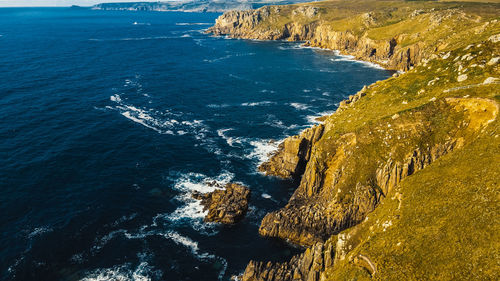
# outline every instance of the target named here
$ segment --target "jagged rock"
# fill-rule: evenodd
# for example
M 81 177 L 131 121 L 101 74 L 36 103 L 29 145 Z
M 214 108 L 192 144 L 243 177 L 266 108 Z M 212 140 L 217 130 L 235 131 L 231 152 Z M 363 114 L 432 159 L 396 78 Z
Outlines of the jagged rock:
M 299 135 L 290 137 L 286 139 L 280 144 L 277 152 L 266 162 L 259 166 L 259 170 L 267 174 L 284 178 L 295 178 L 303 173 L 305 167 L 305 163 L 309 160 L 311 149 L 315 142 L 321 138 L 323 132 L 324 126 L 321 124 L 314 127 L 307 129 Z
M 196 199 L 201 200 L 201 204 L 204 206 L 204 210 L 208 210 L 208 213 L 205 217 L 205 221 L 210 222 L 217 222 L 227 224 L 234 224 L 243 218 L 248 208 L 248 202 L 250 195 L 250 191 L 248 188 L 238 184 L 229 183 L 222 189 L 218 189 L 212 192 L 203 194 L 196 192 L 191 195 Z M 221 186 L 216 182 L 212 185 L 219 187 Z
M 319 281 L 320 273 L 325 270 L 325 268 L 333 266 L 333 262 L 335 258 L 335 237 L 323 243 L 318 243 L 311 247 L 306 249 L 304 253 L 294 256 L 287 262 L 278 263 L 250 261 L 246 268 L 242 278 L 243 281 L 261 281 L 265 280 L 282 281 Z
M 318 9 L 317 7 L 307 6 L 301 6 L 294 10 L 293 9 L 292 15 L 296 16 L 297 15 L 303 15 L 309 18 L 311 18 L 317 15 L 318 11 Z
M 464 140 L 462 136 L 477 132 L 483 124 L 487 123 L 487 119 L 476 119 L 476 113 L 479 117 L 482 112 L 496 112 L 496 107 L 489 106 L 487 102 L 474 99 L 453 100 L 449 99 L 431 102 L 421 109 L 408 112 L 400 112 L 398 118 L 389 118 L 355 133 L 348 133 L 334 140 L 319 139 L 313 146 L 298 188 L 284 208 L 266 215 L 262 221 L 259 231 L 261 235 L 281 238 L 300 245 L 311 246 L 318 242 L 323 242 L 331 236 L 364 220 L 369 213 L 374 210 L 381 200 L 397 186 L 401 180 L 426 167 L 442 156 L 464 145 Z M 429 113 L 436 114 L 452 122 L 457 122 L 453 127 L 459 129 L 448 132 L 449 138 L 440 142 L 433 142 L 433 135 L 439 133 L 439 128 L 432 124 Z M 464 126 L 461 119 L 452 118 L 458 112 L 468 112 L 468 125 Z M 371 149 L 378 152 L 377 159 L 359 157 Z M 418 143 L 417 147 L 408 146 L 408 143 Z M 273 162 L 267 164 L 272 168 Z M 388 150 L 386 155 L 380 154 Z

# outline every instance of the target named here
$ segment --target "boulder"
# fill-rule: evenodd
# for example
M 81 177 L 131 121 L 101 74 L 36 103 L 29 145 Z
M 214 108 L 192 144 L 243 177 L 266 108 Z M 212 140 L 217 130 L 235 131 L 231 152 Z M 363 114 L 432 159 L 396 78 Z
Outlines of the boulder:
M 224 187 L 208 193 L 203 193 L 195 192 L 192 196 L 196 199 L 201 200 L 201 204 L 204 206 L 204 210 L 209 210 L 204 220 L 207 222 L 216 222 L 226 224 L 234 224 L 243 218 L 247 211 L 248 207 L 248 202 L 250 195 L 250 191 L 247 187 L 237 184 L 229 183 Z M 209 183 L 214 185 L 220 187 L 218 183 Z

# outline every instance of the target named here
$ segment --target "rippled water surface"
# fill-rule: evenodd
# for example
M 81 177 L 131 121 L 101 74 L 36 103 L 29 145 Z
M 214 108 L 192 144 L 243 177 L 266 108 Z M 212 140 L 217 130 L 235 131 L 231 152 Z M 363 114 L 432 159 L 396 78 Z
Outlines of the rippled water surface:
M 333 111 L 339 101 L 370 83 L 388 77 L 389 72 L 336 55 L 329 51 L 301 48 L 298 43 L 237 40 L 206 36 L 203 32 L 219 14 L 156 13 L 152 12 L 109 12 L 62 8 L 58 9 L 0 9 L 0 277 L 5 280 L 226 280 L 243 271 L 248 260 L 283 260 L 300 251 L 277 240 L 261 238 L 257 233 L 260 221 L 265 214 L 284 205 L 295 188 L 293 183 L 263 176 L 255 168 L 276 146 L 276 141 L 312 125 L 315 117 Z M 234 227 L 202 223 L 202 207 L 190 197 L 191 190 L 210 191 L 207 180 L 240 182 L 252 188 L 250 209 L 246 218 Z

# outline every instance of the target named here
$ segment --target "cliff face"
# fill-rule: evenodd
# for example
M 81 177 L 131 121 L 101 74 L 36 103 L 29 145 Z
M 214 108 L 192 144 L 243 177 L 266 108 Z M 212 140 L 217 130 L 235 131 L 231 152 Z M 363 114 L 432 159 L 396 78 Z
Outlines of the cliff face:
M 324 127 L 323 125 L 320 125 L 304 130 L 300 135 L 287 138 L 279 146 L 278 150 L 269 161 L 262 164 L 259 168 L 259 170 L 267 174 L 284 178 L 289 178 L 296 179 L 302 175 L 305 169 L 306 164 L 310 159 L 312 147 L 321 137 L 323 133 Z
M 227 12 L 217 19 L 215 25 L 207 31 L 216 35 L 227 35 L 237 38 L 273 40 L 306 41 L 305 46 L 325 48 L 339 51 L 343 54 L 351 55 L 358 59 L 376 63 L 388 69 L 406 71 L 423 60 L 428 58 L 437 51 L 441 51 L 461 40 L 460 31 L 450 27 L 460 24 L 464 28 L 471 28 L 478 32 L 483 28 L 481 18 L 474 14 L 469 14 L 454 6 L 438 3 L 433 6 L 428 3 L 416 5 L 412 3 L 397 1 L 380 2 L 376 10 L 369 10 L 374 1 L 354 1 L 355 5 L 345 1 L 333 1 L 292 6 L 268 6 L 255 10 Z
M 336 49 L 356 57 L 406 72 L 368 86 L 341 103 L 336 112 L 319 125 L 286 139 L 268 161 L 258 168 L 267 174 L 296 180 L 301 182 L 285 207 L 266 215 L 258 231 L 262 236 L 277 237 L 309 248 L 285 263 L 250 261 L 242 280 L 353 280 L 376 279 L 382 280 L 447 279 L 497 279 L 494 262 L 482 257 L 495 256 L 495 246 L 482 244 L 484 239 L 500 241 L 498 228 L 487 221 L 499 221 L 491 210 L 498 210 L 499 186 L 500 141 L 498 120 L 500 43 L 500 6 L 496 4 L 450 4 L 423 2 L 418 10 L 415 3 L 399 1 L 334 1 L 294 6 L 265 7 L 254 11 L 230 12 L 220 17 L 209 32 L 243 38 L 303 40 L 307 45 Z M 474 253 L 481 252 L 480 259 Z
M 453 104 L 468 104 L 472 102 L 466 99 L 457 101 L 453 100 L 443 100 L 432 102 L 417 110 L 413 110 L 380 120 L 367 127 L 335 137 L 330 136 L 321 139 L 312 147 L 300 185 L 286 206 L 280 210 L 269 214 L 263 219 L 259 231 L 262 236 L 280 237 L 297 244 L 311 246 L 318 242 L 324 242 L 332 235 L 359 223 L 370 213 L 387 194 L 392 193 L 401 180 L 428 166 L 442 156 L 462 146 L 477 133 L 472 127 L 460 125 L 464 122 L 469 123 L 480 118 L 482 123 L 476 129 L 482 128 L 486 121 L 496 116 L 495 106 L 488 101 L 477 100 L 478 108 L 486 110 L 490 114 L 485 119 L 473 114 L 469 116 L 460 116 Z M 271 166 L 270 171 L 274 169 L 272 165 L 288 155 L 299 155 L 303 153 L 300 147 L 287 147 L 275 155 L 263 167 Z M 297 162 L 296 171 L 304 164 Z M 474 113 L 473 109 L 467 110 Z

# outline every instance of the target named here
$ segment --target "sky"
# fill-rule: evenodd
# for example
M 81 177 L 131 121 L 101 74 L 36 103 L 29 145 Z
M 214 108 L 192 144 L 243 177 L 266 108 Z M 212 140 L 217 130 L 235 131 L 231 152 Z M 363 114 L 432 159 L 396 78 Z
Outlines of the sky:
M 30 6 L 34 7 L 45 6 L 67 6 L 76 5 L 85 6 L 89 6 L 100 3 L 117 2 L 156 2 L 159 0 L 99 0 L 0 0 L 0 7 L 20 7 L 25 6 L 23 7 Z

